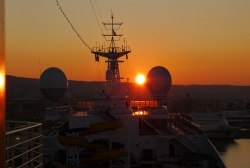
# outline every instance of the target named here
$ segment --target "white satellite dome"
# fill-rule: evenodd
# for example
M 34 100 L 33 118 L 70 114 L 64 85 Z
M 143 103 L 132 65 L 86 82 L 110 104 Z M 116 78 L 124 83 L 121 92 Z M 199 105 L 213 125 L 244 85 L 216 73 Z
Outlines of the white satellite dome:
M 54 98 L 62 98 L 67 88 L 67 80 L 66 76 L 63 71 L 58 68 L 54 67 L 52 67 L 45 70 L 40 77 L 40 89 L 44 96 L 49 99 Z
M 157 67 L 154 67 L 148 72 L 147 77 L 147 86 L 151 94 L 151 96 L 156 97 L 166 97 L 168 92 L 169 92 L 170 88 L 172 84 L 172 79 L 170 74 L 168 70 L 164 67 L 160 66 L 155 66 Z

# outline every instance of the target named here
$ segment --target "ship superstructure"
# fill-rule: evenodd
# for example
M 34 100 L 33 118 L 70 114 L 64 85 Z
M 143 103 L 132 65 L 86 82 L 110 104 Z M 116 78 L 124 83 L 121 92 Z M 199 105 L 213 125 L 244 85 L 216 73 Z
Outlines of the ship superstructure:
M 57 133 L 57 140 L 61 143 L 54 147 L 58 150 L 57 167 L 141 167 L 145 168 L 150 167 L 160 167 L 164 168 L 175 167 L 225 167 L 221 159 L 216 150 L 204 134 L 199 125 L 182 117 L 180 114 L 167 114 L 166 104 L 162 103 L 166 97 L 162 96 L 157 93 L 157 99 L 158 107 L 132 111 L 130 107 L 130 102 L 128 97 L 121 87 L 121 78 L 119 68 L 120 58 L 124 56 L 128 59 L 128 54 L 131 52 L 128 46 L 117 47 L 115 43 L 115 37 L 121 37 L 116 32 L 115 26 L 121 26 L 122 23 L 114 23 L 111 15 L 112 23 L 104 23 L 105 26 L 111 26 L 109 35 L 103 35 L 110 38 L 110 46 L 106 48 L 100 47 L 93 48 L 92 52 L 95 56 L 95 60 L 99 62 L 99 57 L 105 57 L 108 64 L 106 74 L 106 86 L 97 93 L 94 97 L 94 109 L 79 112 L 75 112 L 70 115 L 68 120 L 69 124 L 69 129 L 62 130 Z M 163 83 L 154 81 L 163 87 Z

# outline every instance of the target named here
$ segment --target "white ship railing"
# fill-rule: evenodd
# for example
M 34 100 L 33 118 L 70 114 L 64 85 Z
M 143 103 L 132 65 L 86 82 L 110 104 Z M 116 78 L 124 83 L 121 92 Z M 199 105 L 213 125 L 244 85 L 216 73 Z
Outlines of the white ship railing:
M 42 142 L 42 124 L 40 123 L 27 122 L 19 121 L 6 121 L 6 167 L 15 167 L 19 168 L 23 167 L 42 168 L 43 166 Z

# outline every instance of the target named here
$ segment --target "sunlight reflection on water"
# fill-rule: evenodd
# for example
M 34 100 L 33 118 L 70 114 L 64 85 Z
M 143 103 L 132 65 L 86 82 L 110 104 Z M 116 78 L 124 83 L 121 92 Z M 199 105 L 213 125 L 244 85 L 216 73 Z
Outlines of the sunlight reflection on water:
M 214 145 L 217 149 L 220 154 L 222 159 L 227 167 L 228 168 L 234 168 L 238 167 L 245 168 L 250 168 L 250 163 L 249 159 L 250 151 L 250 139 L 239 139 L 237 140 L 216 140 L 212 141 Z

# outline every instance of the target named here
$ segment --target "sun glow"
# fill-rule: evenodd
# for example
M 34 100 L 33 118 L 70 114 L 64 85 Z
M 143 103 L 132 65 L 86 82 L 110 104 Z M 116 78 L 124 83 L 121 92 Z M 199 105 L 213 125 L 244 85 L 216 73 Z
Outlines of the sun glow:
M 145 76 L 141 74 L 138 74 L 136 77 L 136 83 L 141 85 L 145 83 Z
M 4 73 L 2 72 L 0 72 L 0 90 L 1 88 L 1 91 L 4 86 L 4 81 L 5 83 L 4 77 Z

